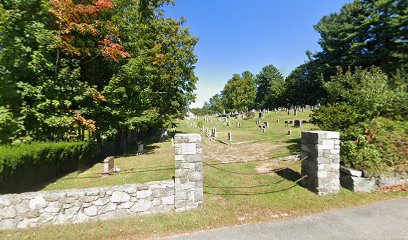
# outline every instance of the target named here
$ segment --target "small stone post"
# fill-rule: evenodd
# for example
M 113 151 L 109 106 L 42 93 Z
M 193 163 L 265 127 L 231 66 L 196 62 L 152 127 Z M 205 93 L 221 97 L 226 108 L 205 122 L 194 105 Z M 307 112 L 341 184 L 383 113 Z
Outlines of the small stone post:
M 198 134 L 176 134 L 175 137 L 175 210 L 178 212 L 201 207 L 203 204 L 203 186 L 202 155 L 201 136 Z
M 230 132 L 228 132 L 228 141 L 232 141 L 232 133 Z
M 287 136 L 288 135 L 292 135 L 292 130 L 288 130 Z
M 105 158 L 103 162 L 103 170 L 102 175 L 103 177 L 111 175 L 113 171 L 114 165 L 114 157 L 112 156 L 108 156 L 110 157 Z
M 309 131 L 307 132 L 302 132 L 301 145 L 302 152 L 301 157 L 302 158 L 308 157 L 302 162 L 302 176 L 309 176 L 303 181 L 303 185 L 310 190 L 320 195 L 335 194 L 339 192 L 340 188 L 340 147 L 339 132 L 323 131 Z

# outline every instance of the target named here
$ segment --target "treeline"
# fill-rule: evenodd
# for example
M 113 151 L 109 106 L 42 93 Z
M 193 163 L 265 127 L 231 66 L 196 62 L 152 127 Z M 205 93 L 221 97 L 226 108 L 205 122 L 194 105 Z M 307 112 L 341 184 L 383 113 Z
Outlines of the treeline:
M 174 2 L 170 0 L 85 0 L 81 1 L 61 0 L 3 0 L 0 4 L 0 143 L 16 143 L 49 140 L 55 141 L 66 140 L 82 140 L 86 137 L 100 141 L 104 138 L 120 137 L 158 127 L 168 124 L 175 116 L 182 115 L 189 103 L 194 100 L 193 91 L 198 78 L 194 74 L 194 65 L 197 59 L 193 51 L 198 39 L 190 35 L 188 29 L 182 27 L 185 19 L 177 20 L 165 17 L 163 6 Z
M 272 109 L 276 107 L 284 107 L 333 103 L 343 100 L 333 96 L 328 88 L 335 88 L 335 82 L 346 72 L 352 75 L 355 71 L 366 70 L 376 66 L 381 75 L 386 78 L 387 89 L 394 92 L 397 97 L 387 100 L 399 102 L 392 108 L 399 108 L 398 116 L 408 115 L 403 92 L 407 90 L 408 48 L 408 2 L 401 0 L 376 1 L 368 0 L 357 0 L 344 5 L 339 12 L 324 16 L 314 27 L 320 35 L 319 44 L 322 50 L 316 53 L 306 52 L 309 60 L 292 71 L 285 79 L 277 68 L 272 65 L 264 67 L 260 73 L 255 76 L 249 72 L 245 72 L 241 75 L 235 74 L 227 83 L 221 93 L 215 95 L 202 107 L 212 112 L 235 111 L 245 111 L 252 108 L 261 109 Z M 340 87 L 351 88 L 346 84 Z

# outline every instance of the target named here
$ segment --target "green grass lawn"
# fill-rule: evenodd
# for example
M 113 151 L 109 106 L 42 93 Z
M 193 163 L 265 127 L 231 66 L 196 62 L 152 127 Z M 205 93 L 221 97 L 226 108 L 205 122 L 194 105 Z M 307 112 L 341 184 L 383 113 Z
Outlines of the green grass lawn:
M 174 176 L 174 150 L 169 139 L 164 142 L 156 142 L 156 143 L 147 141 L 145 148 L 146 152 L 141 155 L 136 155 L 136 148 L 123 155 L 115 157 L 114 165 L 120 167 L 121 171 L 119 174 L 114 174 L 108 177 L 102 177 L 103 163 L 99 163 L 83 172 L 75 172 L 60 178 L 56 181 L 45 186 L 42 191 L 56 190 L 76 188 L 86 188 L 104 186 L 110 186 L 127 184 L 140 183 L 170 179 Z
M 265 121 L 269 121 L 271 126 L 265 134 L 256 128 L 255 119 L 239 120 L 242 124 L 242 128 L 228 127 L 217 122 L 213 122 L 221 132 L 233 131 L 233 143 L 240 141 L 257 141 L 243 144 L 227 145 L 203 138 L 203 154 L 205 163 L 214 165 L 222 170 L 204 165 L 204 207 L 193 211 L 178 213 L 171 213 L 114 220 L 93 222 L 83 224 L 56 226 L 0 232 L 0 239 L 130 239 L 154 237 L 236 225 L 295 217 L 333 209 L 365 204 L 400 197 L 408 197 L 408 192 L 397 192 L 385 193 L 379 192 L 367 194 L 361 193 L 355 193 L 342 189 L 338 195 L 320 197 L 293 182 L 300 177 L 300 162 L 279 162 L 272 160 L 276 157 L 298 153 L 300 149 L 299 143 L 300 131 L 315 128 L 308 124 L 299 129 L 284 126 L 284 119 L 307 119 L 308 111 L 295 117 L 283 112 L 277 116 L 273 113 L 267 115 Z M 169 179 L 174 175 L 174 168 L 159 169 L 163 166 L 172 166 L 174 162 L 173 157 L 174 151 L 169 141 L 165 142 L 148 144 L 148 154 L 138 156 L 132 155 L 118 157 L 115 164 L 122 169 L 122 173 L 106 178 L 99 178 L 102 167 L 100 163 L 80 174 L 74 173 L 60 179 L 56 182 L 47 186 L 44 190 L 113 185 L 128 183 L 137 183 L 160 180 Z M 269 164 L 274 168 L 288 167 L 283 172 L 258 174 L 256 169 Z M 198 133 L 200 129 L 192 127 L 184 121 L 180 121 L 177 131 Z M 252 155 L 260 155 L 262 161 L 251 161 L 244 163 L 233 163 L 236 161 L 252 159 Z M 286 136 L 287 129 L 293 129 L 293 135 Z M 280 123 L 275 122 L 279 116 Z M 209 129 L 214 126 L 208 123 Z M 236 172 L 241 174 L 230 173 Z

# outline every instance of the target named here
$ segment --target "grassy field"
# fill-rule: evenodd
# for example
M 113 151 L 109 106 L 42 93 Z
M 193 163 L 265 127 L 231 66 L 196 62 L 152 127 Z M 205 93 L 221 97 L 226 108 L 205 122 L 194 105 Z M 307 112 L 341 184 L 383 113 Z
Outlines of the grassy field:
M 237 129 L 234 125 L 228 128 L 216 119 L 213 123 L 207 123 L 210 129 L 216 124 L 221 139 L 226 140 L 226 132 L 231 131 L 233 135 L 233 144 L 226 145 L 203 137 L 203 154 L 205 163 L 215 165 L 218 169 L 204 164 L 204 208 L 188 212 L 163 214 L 123 219 L 112 221 L 101 221 L 75 225 L 53 226 L 39 228 L 0 232 L 0 239 L 129 239 L 155 237 L 242 224 L 295 217 L 333 209 L 365 204 L 400 197 L 408 197 L 408 192 L 396 192 L 386 193 L 378 192 L 369 194 L 355 193 L 342 189 L 339 195 L 320 197 L 293 182 L 300 177 L 300 162 L 273 160 L 277 157 L 298 153 L 300 149 L 299 144 L 300 131 L 315 128 L 307 123 L 300 129 L 285 127 L 283 122 L 287 119 L 308 119 L 307 112 L 296 117 L 281 113 L 277 116 L 273 113 L 267 115 L 265 121 L 269 121 L 271 126 L 265 134 L 256 128 L 255 119 L 239 120 L 243 126 Z M 62 178 L 55 183 L 47 186 L 46 190 L 79 187 L 110 185 L 168 179 L 173 176 L 174 169 L 154 170 L 160 166 L 173 164 L 173 152 L 170 141 L 160 143 L 152 143 L 147 145 L 151 148 L 147 154 L 138 156 L 132 155 L 119 157 L 116 164 L 122 169 L 123 173 L 104 179 L 100 178 L 86 179 L 87 174 L 95 176 L 100 174 L 101 166 L 97 165 L 83 173 Z M 185 121 L 179 121 L 178 132 L 200 132 L 198 128 L 192 127 Z M 274 173 L 271 169 L 286 167 L 284 171 Z M 290 136 L 286 135 L 288 129 L 292 129 L 294 133 Z M 276 121 L 279 116 L 280 124 Z
M 56 181 L 47 185 L 42 191 L 56 190 L 76 188 L 84 188 L 104 186 L 110 186 L 126 184 L 141 183 L 171 179 L 174 174 L 174 150 L 169 140 L 162 142 L 157 142 L 145 141 L 145 152 L 143 155 L 136 155 L 137 147 L 126 154 L 120 156 L 116 156 L 114 164 L 121 169 L 121 173 L 110 175 L 112 176 L 102 178 L 101 175 L 103 168 L 103 163 L 99 163 L 83 172 L 75 172 L 60 178 Z

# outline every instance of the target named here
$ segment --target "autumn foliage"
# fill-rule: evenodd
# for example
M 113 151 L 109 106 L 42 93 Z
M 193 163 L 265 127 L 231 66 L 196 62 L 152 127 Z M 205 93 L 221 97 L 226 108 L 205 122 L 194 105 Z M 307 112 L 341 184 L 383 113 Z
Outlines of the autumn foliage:
M 68 55 L 85 56 L 91 56 L 101 54 L 105 57 L 110 58 L 118 62 L 120 58 L 125 58 L 129 56 L 120 43 L 119 33 L 116 26 L 108 19 L 104 19 L 103 13 L 109 13 L 114 7 L 112 0 L 99 0 L 89 1 L 83 0 L 79 1 L 67 0 L 53 0 L 51 12 L 56 18 L 56 23 L 58 27 L 55 31 L 59 39 L 61 50 Z

